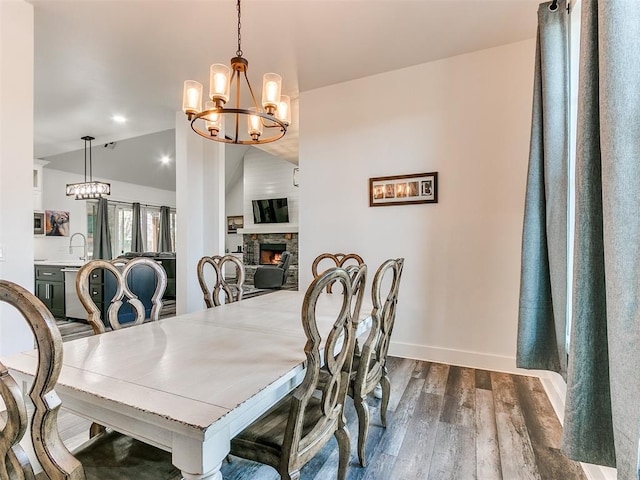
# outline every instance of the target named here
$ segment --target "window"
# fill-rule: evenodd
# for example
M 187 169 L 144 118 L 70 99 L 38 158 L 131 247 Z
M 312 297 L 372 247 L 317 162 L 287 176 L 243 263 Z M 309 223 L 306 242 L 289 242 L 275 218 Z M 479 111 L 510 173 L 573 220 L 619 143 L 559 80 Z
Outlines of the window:
M 146 228 L 143 234 L 143 239 L 145 243 L 147 251 L 158 251 L 158 241 L 160 229 L 160 212 L 159 208 L 150 207 L 146 207 Z
M 117 221 L 112 232 L 112 251 L 114 256 L 116 256 L 132 251 L 131 245 L 132 245 L 133 212 L 131 207 L 127 207 L 119 205 L 114 208 L 116 209 Z M 109 222 L 111 229 L 111 216 Z
M 132 250 L 133 216 L 132 205 L 113 202 L 108 202 L 108 220 L 113 256 L 116 257 Z M 144 206 L 141 209 L 141 226 L 143 241 L 146 251 L 158 252 L 158 242 L 160 227 L 160 207 Z M 88 232 L 87 239 L 89 256 L 93 256 L 93 244 L 95 229 L 95 221 L 97 213 L 97 201 L 87 201 L 87 224 Z M 170 223 L 172 243 L 175 249 L 175 234 L 176 212 L 172 209 L 170 215 Z

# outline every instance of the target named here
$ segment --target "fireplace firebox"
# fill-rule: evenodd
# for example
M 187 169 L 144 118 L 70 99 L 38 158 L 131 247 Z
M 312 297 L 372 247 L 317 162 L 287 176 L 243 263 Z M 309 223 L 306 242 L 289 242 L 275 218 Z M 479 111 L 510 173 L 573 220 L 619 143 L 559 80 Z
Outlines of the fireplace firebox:
M 281 258 L 281 254 L 286 250 L 286 244 L 281 244 L 261 243 L 259 247 L 260 247 L 259 263 L 262 265 L 278 264 Z

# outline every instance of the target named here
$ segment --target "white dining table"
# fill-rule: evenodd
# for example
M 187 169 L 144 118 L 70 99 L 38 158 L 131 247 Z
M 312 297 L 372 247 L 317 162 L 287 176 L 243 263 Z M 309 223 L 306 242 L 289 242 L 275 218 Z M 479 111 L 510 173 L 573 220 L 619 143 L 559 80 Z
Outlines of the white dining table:
M 301 310 L 304 292 L 279 291 L 246 300 L 64 343 L 63 366 L 56 388 L 65 408 L 76 414 L 171 452 L 173 464 L 180 470 L 186 480 L 222 479 L 220 467 L 230 449 L 230 440 L 295 387 L 304 375 L 304 347 L 306 340 L 301 321 Z M 36 351 L 28 351 L 1 359 L 13 376 L 27 382 L 31 380 L 36 368 Z M 318 325 L 323 338 L 330 329 L 342 303 L 342 295 L 321 295 L 317 309 Z M 366 300 L 361 309 L 360 332 L 367 328 L 371 306 Z

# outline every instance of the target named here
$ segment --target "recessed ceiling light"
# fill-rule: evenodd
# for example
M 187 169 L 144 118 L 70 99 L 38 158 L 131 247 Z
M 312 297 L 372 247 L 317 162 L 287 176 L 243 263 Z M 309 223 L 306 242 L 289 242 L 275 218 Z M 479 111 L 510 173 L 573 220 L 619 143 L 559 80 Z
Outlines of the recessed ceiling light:
M 113 115 L 112 118 L 113 121 L 117 123 L 126 123 L 127 119 L 124 116 L 120 115 Z
M 169 156 L 165 155 L 163 156 L 162 156 L 160 160 L 162 164 L 164 164 L 166 165 L 170 163 L 171 159 Z

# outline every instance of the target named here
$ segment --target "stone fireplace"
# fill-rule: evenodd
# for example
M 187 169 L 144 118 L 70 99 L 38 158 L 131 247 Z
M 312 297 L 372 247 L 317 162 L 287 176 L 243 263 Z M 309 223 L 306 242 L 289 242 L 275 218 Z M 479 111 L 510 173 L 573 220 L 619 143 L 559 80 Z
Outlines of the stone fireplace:
M 243 261 L 245 265 L 246 275 L 246 284 L 253 285 L 253 278 L 256 270 L 259 265 L 277 264 L 283 251 L 288 251 L 291 255 L 291 261 L 285 286 L 289 288 L 297 288 L 298 282 L 298 233 L 255 233 L 251 234 L 243 234 Z

